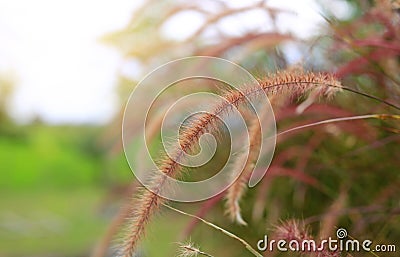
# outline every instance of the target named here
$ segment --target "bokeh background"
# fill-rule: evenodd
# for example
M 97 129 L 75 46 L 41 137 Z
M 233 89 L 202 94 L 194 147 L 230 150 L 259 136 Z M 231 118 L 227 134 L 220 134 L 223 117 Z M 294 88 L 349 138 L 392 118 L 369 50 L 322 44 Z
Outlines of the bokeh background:
M 135 180 L 126 162 L 121 146 L 121 126 L 122 110 L 131 91 L 144 75 L 165 62 L 186 56 L 205 55 L 222 57 L 239 64 L 256 76 L 295 65 L 313 70 L 336 73 L 346 86 L 374 95 L 393 103 L 400 103 L 400 19 L 398 1 L 346 1 L 342 0 L 258 1 L 197 0 L 193 1 L 100 1 L 0 0 L 0 256 L 90 256 L 95 248 L 99 257 L 113 252 L 102 249 L 110 243 L 110 222 L 119 225 L 118 216 L 121 207 L 136 189 Z M 353 236 L 365 236 L 389 243 L 400 243 L 399 199 L 400 177 L 399 122 L 390 121 L 360 121 L 319 127 L 282 139 L 278 146 L 272 172 L 261 185 L 247 194 L 243 213 L 252 222 L 245 228 L 231 224 L 223 214 L 223 203 L 217 199 L 184 207 L 231 229 L 253 243 L 281 220 L 297 217 L 309 223 L 317 235 L 330 235 L 338 225 L 345 225 Z M 144 256 L 174 256 L 177 247 L 175 243 L 189 237 L 218 256 L 247 256 L 245 250 L 223 236 L 174 213 L 167 212 L 153 222 L 143 246 Z M 277 110 L 278 130 L 320 119 L 369 113 L 397 113 L 381 103 L 355 94 L 343 93 L 328 103 L 302 104 L 303 99 Z M 299 104 L 307 110 L 299 116 Z

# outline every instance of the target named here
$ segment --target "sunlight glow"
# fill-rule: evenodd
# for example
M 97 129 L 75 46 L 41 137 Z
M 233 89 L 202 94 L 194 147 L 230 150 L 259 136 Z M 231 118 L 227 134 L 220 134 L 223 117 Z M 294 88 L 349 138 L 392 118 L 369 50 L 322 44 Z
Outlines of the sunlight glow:
M 117 74 L 116 72 L 121 59 L 117 51 L 98 42 L 100 37 L 109 32 L 123 27 L 129 21 L 132 11 L 139 2 L 125 0 L 121 1 L 97 1 L 93 0 L 77 1 L 63 1 L 41 0 L 34 1 L 12 0 L 0 0 L 0 71 L 16 74 L 17 80 L 16 90 L 9 109 L 13 117 L 22 122 L 27 122 L 39 115 L 44 121 L 54 123 L 71 122 L 98 122 L 102 123 L 110 119 L 116 110 L 116 97 L 113 91 Z

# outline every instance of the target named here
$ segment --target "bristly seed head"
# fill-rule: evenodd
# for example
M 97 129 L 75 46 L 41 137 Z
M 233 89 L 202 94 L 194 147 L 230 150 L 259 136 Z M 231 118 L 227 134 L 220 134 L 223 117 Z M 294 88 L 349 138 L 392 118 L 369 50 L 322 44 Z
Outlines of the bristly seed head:
M 200 255 L 209 257 L 213 257 L 212 256 L 202 251 L 191 242 L 189 240 L 188 242 L 179 244 L 179 255 L 176 257 L 196 257 Z
M 184 169 L 178 162 L 184 157 L 183 152 L 190 151 L 197 144 L 200 137 L 207 132 L 218 132 L 218 121 L 215 117 L 219 115 L 226 115 L 234 108 L 246 104 L 248 98 L 256 97 L 263 91 L 269 96 L 278 95 L 291 98 L 300 96 L 314 90 L 320 95 L 326 97 L 331 97 L 333 94 L 341 89 L 341 84 L 331 75 L 327 74 L 298 71 L 281 71 L 274 74 L 270 75 L 259 81 L 259 85 L 250 85 L 244 92 L 234 91 L 228 92 L 225 96 L 225 101 L 215 103 L 210 114 L 204 116 L 186 125 L 179 137 L 180 146 L 174 152 L 174 156 L 167 156 L 162 160 L 160 160 L 159 172 L 154 175 L 151 179 L 153 192 L 144 190 L 137 202 L 137 206 L 135 211 L 131 216 L 127 235 L 121 247 L 124 257 L 130 257 L 135 251 L 139 241 L 143 236 L 147 225 L 151 217 L 159 208 L 165 200 L 156 194 L 169 189 L 166 180 L 166 175 L 175 178 L 180 176 Z

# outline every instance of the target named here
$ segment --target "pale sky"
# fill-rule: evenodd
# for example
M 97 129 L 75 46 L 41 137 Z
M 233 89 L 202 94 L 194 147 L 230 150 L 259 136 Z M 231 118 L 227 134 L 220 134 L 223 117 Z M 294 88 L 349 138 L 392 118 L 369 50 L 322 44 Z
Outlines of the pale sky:
M 124 27 L 129 21 L 134 9 L 143 1 L 123 0 L 114 1 L 108 0 L 34 0 L 0 0 L 0 74 L 10 73 L 16 77 L 16 91 L 9 107 L 12 117 L 21 122 L 27 122 L 38 114 L 45 122 L 56 123 L 103 123 L 109 121 L 116 112 L 118 107 L 114 91 L 116 83 L 117 75 L 123 64 L 122 58 L 116 50 L 100 43 L 98 39 L 107 33 Z M 296 12 L 296 15 L 284 15 L 278 18 L 281 31 L 292 31 L 302 37 L 306 37 L 316 32 L 323 19 L 319 16 L 318 7 L 313 0 L 269 0 L 269 5 L 282 7 Z M 182 38 L 189 34 L 198 20 L 181 22 L 184 17 L 171 22 L 163 29 L 174 38 Z M 228 20 L 220 26 L 229 33 L 234 33 L 232 23 L 238 20 Z M 246 27 L 256 26 L 261 21 L 253 17 L 248 24 L 241 24 Z M 232 5 L 239 7 L 244 1 L 229 1 Z M 344 6 L 336 4 L 340 13 Z M 302 24 L 294 30 L 293 24 Z
M 56 1 L 52 0 L 0 0 L 0 71 L 12 73 L 17 79 L 17 87 L 9 109 L 13 117 L 21 121 L 29 120 L 33 115 L 38 114 L 46 121 L 54 123 L 65 122 L 103 122 L 109 120 L 116 111 L 114 89 L 116 77 L 116 72 L 122 60 L 117 51 L 98 42 L 98 39 L 106 33 L 116 30 L 127 24 L 138 1 L 124 0 L 113 1 L 83 0 Z

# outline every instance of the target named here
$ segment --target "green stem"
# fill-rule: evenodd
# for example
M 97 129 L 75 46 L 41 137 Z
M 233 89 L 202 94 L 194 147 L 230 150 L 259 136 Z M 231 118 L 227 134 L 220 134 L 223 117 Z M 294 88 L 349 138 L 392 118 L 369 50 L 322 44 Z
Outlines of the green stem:
M 245 240 L 226 230 L 218 226 L 199 217 L 185 212 L 181 210 L 174 208 L 166 204 L 162 204 L 166 207 L 174 211 L 179 213 L 196 219 L 213 228 L 236 240 L 238 241 L 245 246 L 245 248 L 255 256 L 258 257 L 263 257 L 262 255 L 253 248 L 252 248 L 250 244 L 245 241 Z

